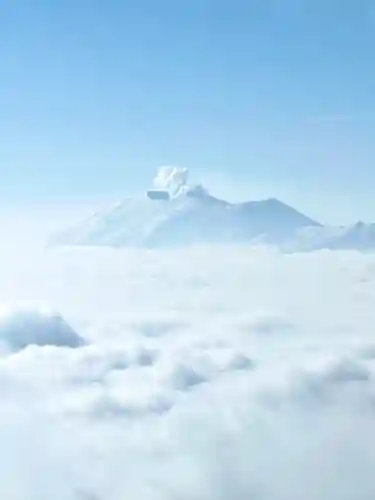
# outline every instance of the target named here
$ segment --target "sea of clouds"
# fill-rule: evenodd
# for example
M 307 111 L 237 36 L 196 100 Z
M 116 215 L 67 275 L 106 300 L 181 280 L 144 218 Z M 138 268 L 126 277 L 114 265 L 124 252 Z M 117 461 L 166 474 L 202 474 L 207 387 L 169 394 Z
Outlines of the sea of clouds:
M 323 252 L 283 255 L 271 249 L 238 247 L 194 247 L 170 251 L 87 249 L 0 251 L 0 303 L 19 304 L 25 302 L 37 310 L 36 317 L 21 315 L 16 328 L 23 328 L 21 337 L 12 333 L 7 305 L 0 315 L 0 476 L 0 499 L 17 500 L 371 500 L 375 499 L 375 257 L 354 252 Z M 44 308 L 52 308 L 64 318 L 66 329 L 57 327 Z

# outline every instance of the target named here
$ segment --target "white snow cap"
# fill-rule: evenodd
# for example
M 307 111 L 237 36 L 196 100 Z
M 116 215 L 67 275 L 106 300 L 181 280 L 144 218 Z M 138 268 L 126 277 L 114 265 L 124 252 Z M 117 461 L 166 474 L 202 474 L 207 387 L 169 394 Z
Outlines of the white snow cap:
M 165 189 L 169 191 L 171 195 L 176 195 L 180 192 L 181 188 L 187 185 L 188 174 L 188 170 L 187 168 L 168 166 L 161 166 L 158 170 L 157 174 L 153 182 L 155 187 L 159 189 Z

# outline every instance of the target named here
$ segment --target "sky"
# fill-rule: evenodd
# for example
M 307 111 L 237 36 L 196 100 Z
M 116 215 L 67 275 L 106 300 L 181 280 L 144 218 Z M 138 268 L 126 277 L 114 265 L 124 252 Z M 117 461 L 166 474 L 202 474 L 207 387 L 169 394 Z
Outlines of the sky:
M 143 0 L 131 1 L 109 0 L 2 0 L 0 7 L 0 204 L 3 214 L 45 217 L 61 206 L 76 214 L 76 207 L 97 206 L 147 188 L 157 167 L 164 164 L 188 167 L 197 182 L 203 178 L 212 192 L 234 200 L 276 196 L 310 216 L 328 223 L 350 223 L 360 219 L 375 221 L 375 202 L 373 198 L 375 143 L 372 139 L 375 122 L 375 3 L 371 0 L 179 0 Z

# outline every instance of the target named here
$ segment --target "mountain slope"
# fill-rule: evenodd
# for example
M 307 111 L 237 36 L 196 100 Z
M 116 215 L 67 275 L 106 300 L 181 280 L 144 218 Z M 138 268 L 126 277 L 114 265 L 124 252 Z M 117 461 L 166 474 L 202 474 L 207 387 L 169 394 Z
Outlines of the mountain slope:
M 154 180 L 154 188 L 147 191 L 145 195 L 126 199 L 106 210 L 94 213 L 86 220 L 51 239 L 50 245 L 68 245 L 157 247 L 201 243 L 230 243 L 275 244 L 285 251 L 308 251 L 320 249 L 344 249 L 375 250 L 375 224 L 366 224 L 359 222 L 352 226 L 328 227 L 322 225 L 275 198 L 264 200 L 239 203 L 232 203 L 212 197 L 201 185 L 187 184 L 188 170 L 183 168 L 169 167 L 160 167 Z
M 306 227 L 320 227 L 321 225 L 314 220 L 302 214 L 293 208 L 275 198 L 271 198 L 266 200 L 246 202 L 233 205 L 234 218 L 237 224 L 240 223 L 240 228 L 246 231 L 246 234 L 259 235 L 263 235 L 263 239 L 271 242 L 275 242 L 289 237 L 299 230 Z
M 185 192 L 169 200 L 151 199 L 144 197 L 129 198 L 105 211 L 96 213 L 79 225 L 55 237 L 50 243 L 62 245 L 151 246 L 160 246 L 193 243 L 250 241 L 260 236 L 270 241 L 277 241 L 307 226 L 319 227 L 318 223 L 276 199 L 235 204 L 232 204 L 209 195 L 201 190 L 197 196 Z

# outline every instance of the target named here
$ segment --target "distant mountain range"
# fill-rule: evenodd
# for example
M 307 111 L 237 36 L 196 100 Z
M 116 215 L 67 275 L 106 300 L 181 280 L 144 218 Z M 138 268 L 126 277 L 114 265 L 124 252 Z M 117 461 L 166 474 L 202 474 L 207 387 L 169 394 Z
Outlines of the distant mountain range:
M 153 248 L 200 243 L 247 243 L 255 245 L 264 244 L 276 245 L 287 251 L 307 251 L 324 248 L 331 249 L 347 249 L 370 250 L 375 249 L 375 224 L 366 224 L 359 222 L 352 226 L 330 227 L 321 224 L 275 198 L 241 203 L 230 203 L 212 196 L 199 186 L 183 186 L 177 189 L 177 194 L 170 196 L 167 185 L 164 189 L 150 190 L 143 196 L 128 198 L 104 211 L 95 213 L 77 225 L 50 239 L 49 245 L 108 246 L 112 247 L 133 246 Z

